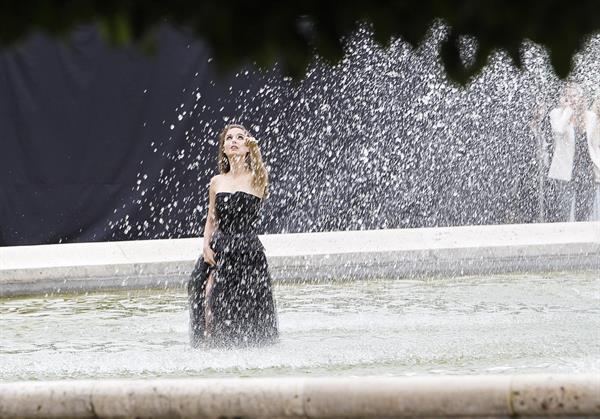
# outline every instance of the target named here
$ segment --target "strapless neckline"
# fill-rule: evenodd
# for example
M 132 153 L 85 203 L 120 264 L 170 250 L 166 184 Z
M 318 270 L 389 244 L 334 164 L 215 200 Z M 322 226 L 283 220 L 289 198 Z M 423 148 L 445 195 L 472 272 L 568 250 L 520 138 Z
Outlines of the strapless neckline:
M 250 193 L 240 190 L 232 192 L 225 191 L 217 192 L 216 195 L 223 194 L 229 194 L 233 195 L 237 193 L 243 193 L 250 196 L 254 197 L 260 200 L 262 199 L 262 198 L 254 194 Z

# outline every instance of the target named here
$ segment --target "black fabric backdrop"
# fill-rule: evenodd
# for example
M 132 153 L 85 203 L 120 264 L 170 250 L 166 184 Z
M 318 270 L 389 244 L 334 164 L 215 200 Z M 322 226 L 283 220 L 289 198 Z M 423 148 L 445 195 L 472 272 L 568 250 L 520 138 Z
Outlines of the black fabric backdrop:
M 86 26 L 74 31 L 66 43 L 39 35 L 0 53 L 0 245 L 17 245 L 156 237 L 151 228 L 143 235 L 108 228 L 111 217 L 117 219 L 119 214 L 128 214 L 133 218 L 148 218 L 148 208 L 140 207 L 132 198 L 132 188 L 141 169 L 151 179 L 156 179 L 158 173 L 168 171 L 173 162 L 165 157 L 187 140 L 185 133 L 195 122 L 185 121 L 172 130 L 166 120 L 181 102 L 193 103 L 192 91 L 202 93 L 202 103 L 209 105 L 201 119 L 214 132 L 224 125 L 217 108 L 224 112 L 218 102 L 225 92 L 223 86 L 236 85 L 236 79 L 229 76 L 216 77 L 209 61 L 209 51 L 202 43 L 177 30 L 165 26 L 157 32 L 157 54 L 147 56 L 134 47 L 122 50 L 111 49 L 103 43 L 94 27 Z M 204 152 L 202 165 L 213 168 L 187 185 L 197 199 L 197 192 L 216 171 L 214 161 L 216 146 Z M 173 234 L 180 237 L 198 234 L 201 220 L 195 219 L 194 229 L 188 226 Z M 162 144 L 160 153 L 153 152 L 148 143 L 161 138 L 170 138 Z M 244 81 L 242 88 L 251 83 Z

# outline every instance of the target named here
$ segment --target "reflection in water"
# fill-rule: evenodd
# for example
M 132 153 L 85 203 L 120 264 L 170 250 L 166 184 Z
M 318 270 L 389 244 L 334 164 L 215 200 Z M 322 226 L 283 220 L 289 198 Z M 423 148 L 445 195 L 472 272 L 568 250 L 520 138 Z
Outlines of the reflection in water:
M 277 285 L 275 290 L 280 320 L 281 342 L 274 347 L 225 351 L 192 349 L 188 345 L 188 316 L 185 290 L 164 290 L 97 293 L 0 300 L 0 380 L 44 379 L 94 377 L 237 376 L 311 374 L 390 375 L 549 372 L 600 372 L 600 281 L 594 272 L 540 275 L 514 275 L 421 281 L 366 281 L 313 284 Z

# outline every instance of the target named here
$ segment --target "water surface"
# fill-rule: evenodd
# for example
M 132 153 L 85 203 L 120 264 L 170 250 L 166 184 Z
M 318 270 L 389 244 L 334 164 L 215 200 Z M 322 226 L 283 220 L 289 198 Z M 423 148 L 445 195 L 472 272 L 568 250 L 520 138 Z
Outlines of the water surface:
M 155 290 L 110 292 L 0 299 L 0 381 L 102 377 L 174 377 L 187 376 L 210 377 L 278 375 L 379 375 L 600 372 L 600 281 L 597 272 L 579 272 L 421 280 L 391 280 L 275 285 L 275 294 L 280 324 L 281 342 L 269 348 L 234 350 L 198 350 L 188 346 L 187 296 L 183 290 Z

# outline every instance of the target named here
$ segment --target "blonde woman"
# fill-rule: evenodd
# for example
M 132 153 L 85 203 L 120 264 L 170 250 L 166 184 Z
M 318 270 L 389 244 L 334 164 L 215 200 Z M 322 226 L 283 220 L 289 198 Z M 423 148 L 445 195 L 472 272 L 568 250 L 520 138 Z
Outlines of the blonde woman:
M 598 94 L 590 109 L 584 113 L 585 126 L 589 155 L 593 165 L 594 181 L 595 191 L 593 209 L 589 219 L 591 221 L 600 221 L 600 94 Z
M 263 162 L 257 140 L 241 125 L 233 124 L 225 127 L 219 136 L 218 167 L 220 173 L 211 179 L 208 192 L 209 200 L 208 212 L 203 237 L 203 251 L 192 273 L 188 287 L 190 310 L 190 336 L 192 346 L 231 347 L 264 345 L 276 342 L 278 338 L 278 328 L 270 274 L 263 246 L 257 235 L 257 225 L 262 204 L 268 193 L 268 173 Z
M 576 83 L 571 83 L 565 89 L 560 104 L 550 112 L 549 117 L 554 139 L 552 160 L 548 172 L 548 177 L 553 180 L 552 186 L 556 193 L 557 198 L 553 210 L 557 216 L 555 221 L 586 221 L 591 213 L 593 195 L 592 164 L 588 150 L 584 126 L 585 98 L 581 86 Z

